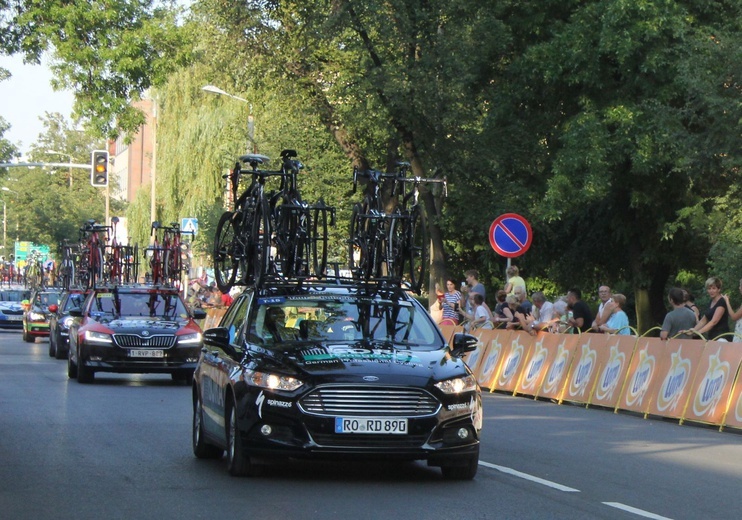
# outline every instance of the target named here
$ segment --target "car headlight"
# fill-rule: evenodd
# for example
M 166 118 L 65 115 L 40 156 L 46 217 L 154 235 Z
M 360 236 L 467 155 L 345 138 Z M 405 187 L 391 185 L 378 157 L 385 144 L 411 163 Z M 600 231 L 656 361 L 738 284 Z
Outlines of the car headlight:
M 202 333 L 192 333 L 178 336 L 178 344 L 200 344 L 202 341 Z
M 435 385 L 438 389 L 447 394 L 458 394 L 475 390 L 477 386 L 476 378 L 472 375 L 468 375 L 466 376 L 447 380 L 436 383 Z
M 274 390 L 294 391 L 302 386 L 304 382 L 292 377 L 268 373 L 256 371 L 251 371 L 246 374 L 246 378 L 248 383 L 258 387 Z
M 85 331 L 85 340 L 89 342 L 96 343 L 105 343 L 109 344 L 112 343 L 112 338 L 110 334 L 103 333 L 94 331 Z
M 64 328 L 69 329 L 74 320 L 74 318 L 70 316 L 65 318 L 61 322 Z
M 35 312 L 30 312 L 29 315 L 30 320 L 35 321 L 44 320 L 45 318 L 44 314 Z

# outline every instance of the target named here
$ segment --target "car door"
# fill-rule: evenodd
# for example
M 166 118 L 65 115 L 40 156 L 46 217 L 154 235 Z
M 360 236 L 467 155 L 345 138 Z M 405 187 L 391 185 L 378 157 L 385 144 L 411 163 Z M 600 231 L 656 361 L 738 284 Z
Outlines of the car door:
M 250 302 L 250 295 L 246 294 L 232 304 L 222 319 L 219 327 L 209 329 L 204 332 L 204 347 L 197 374 L 197 378 L 202 399 L 203 413 L 203 426 L 207 435 L 225 442 L 225 396 L 230 383 L 230 375 L 235 373 L 235 368 L 239 369 L 239 361 L 244 353 L 242 342 L 243 331 Z

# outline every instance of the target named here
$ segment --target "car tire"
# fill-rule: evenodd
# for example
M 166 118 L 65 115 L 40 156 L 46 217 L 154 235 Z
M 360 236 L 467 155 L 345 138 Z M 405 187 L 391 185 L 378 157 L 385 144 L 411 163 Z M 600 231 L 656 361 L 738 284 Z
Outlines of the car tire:
M 253 476 L 255 471 L 252 463 L 249 457 L 246 453 L 244 442 L 238 431 L 236 407 L 232 401 L 227 409 L 227 458 L 228 472 L 233 476 Z
M 29 343 L 33 343 L 35 342 L 35 338 L 30 336 L 24 327 L 23 332 L 23 341 Z
M 56 357 L 56 343 L 54 339 L 54 335 L 50 333 L 49 340 L 49 347 L 48 352 L 50 357 Z
M 202 402 L 199 396 L 195 398 L 193 408 L 193 427 L 192 440 L 193 452 L 196 457 L 200 459 L 218 459 L 223 456 L 224 450 L 216 446 L 206 442 L 203 431 L 203 415 Z
M 180 371 L 172 372 L 171 375 L 172 380 L 177 383 L 186 386 L 190 386 L 192 381 L 193 375 L 193 370 L 187 370 L 185 371 Z
M 55 343 L 55 359 L 62 360 L 60 359 L 64 359 L 67 357 L 67 353 L 65 349 L 61 348 L 60 347 L 60 342 L 58 339 Z
M 72 361 L 71 354 L 71 350 L 68 350 L 68 371 L 67 369 L 68 374 L 68 378 L 72 379 L 76 379 L 78 374 L 77 364 Z
M 479 458 L 478 454 L 469 457 L 465 465 L 447 466 L 442 466 L 441 471 L 445 480 L 472 480 L 477 474 Z
M 95 373 L 92 369 L 84 365 L 78 351 L 77 362 L 77 381 L 82 384 L 89 384 L 93 382 Z

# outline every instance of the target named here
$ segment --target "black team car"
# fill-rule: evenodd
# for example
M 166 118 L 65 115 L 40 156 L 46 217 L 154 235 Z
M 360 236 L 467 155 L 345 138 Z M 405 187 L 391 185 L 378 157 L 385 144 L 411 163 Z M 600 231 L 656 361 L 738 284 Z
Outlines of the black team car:
M 202 330 L 193 319 L 204 319 L 207 313 L 199 308 L 190 313 L 176 288 L 146 285 L 104 287 L 93 289 L 88 295 L 81 309 L 70 309 L 70 315 L 79 319 L 72 322 L 69 333 L 68 376 L 76 379 L 81 383 L 92 383 L 96 372 L 143 373 L 169 373 L 175 381 L 190 384 L 202 347 Z
M 85 299 L 86 292 L 82 289 L 73 288 L 63 292 L 59 304 L 50 306 L 51 314 L 49 324 L 49 356 L 58 359 L 67 359 L 69 343 L 69 330 L 71 325 L 75 318 L 69 314 L 72 309 L 80 309 Z
M 298 458 L 426 460 L 428 465 L 441 467 L 445 479 L 473 479 L 477 471 L 482 420 L 481 392 L 474 376 L 459 356 L 476 348 L 476 337 L 457 333 L 450 348 L 426 309 L 404 290 L 353 284 L 311 282 L 285 287 L 248 288 L 234 301 L 218 327 L 205 331 L 204 348 L 193 379 L 193 451 L 197 458 L 221 458 L 226 450 L 228 471 L 233 475 L 252 475 L 267 458 Z

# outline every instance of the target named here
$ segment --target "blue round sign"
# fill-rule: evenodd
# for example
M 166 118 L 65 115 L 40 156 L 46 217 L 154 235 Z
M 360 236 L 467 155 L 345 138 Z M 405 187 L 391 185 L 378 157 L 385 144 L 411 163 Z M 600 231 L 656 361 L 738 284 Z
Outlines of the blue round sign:
M 489 237 L 491 246 L 499 255 L 509 258 L 517 257 L 525 253 L 531 245 L 532 239 L 532 230 L 530 225 L 526 219 L 519 215 L 512 213 L 507 213 L 495 219 L 490 228 Z

